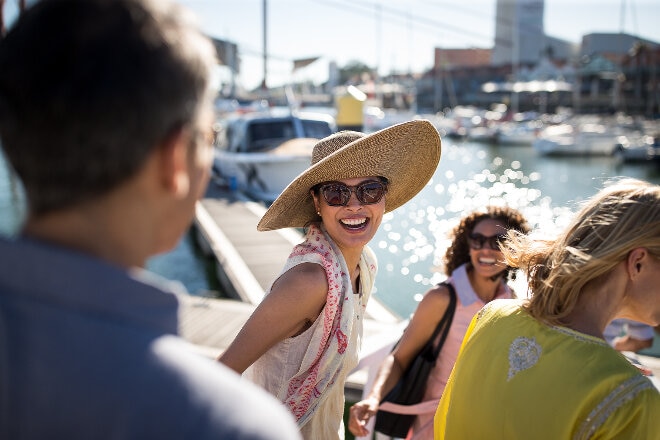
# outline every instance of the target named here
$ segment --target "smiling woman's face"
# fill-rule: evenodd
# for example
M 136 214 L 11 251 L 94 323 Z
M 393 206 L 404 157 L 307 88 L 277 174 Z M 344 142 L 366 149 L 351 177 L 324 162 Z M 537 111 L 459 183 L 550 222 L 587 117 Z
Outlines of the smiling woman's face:
M 488 277 L 494 276 L 506 268 L 506 266 L 503 261 L 503 256 L 498 247 L 493 245 L 496 236 L 506 234 L 507 230 L 501 223 L 501 221 L 493 219 L 485 219 L 477 223 L 471 233 L 471 235 L 476 236 L 482 239 L 481 249 L 475 249 L 471 244 L 470 249 L 470 256 L 472 265 L 476 273 L 481 276 Z
M 330 206 L 320 190 L 318 194 L 313 194 L 315 209 L 319 212 L 326 230 L 341 249 L 362 249 L 374 236 L 381 223 L 385 209 L 386 194 L 376 203 L 364 204 L 358 200 L 355 187 L 367 182 L 380 182 L 379 178 L 375 177 L 366 177 L 336 180 L 335 182 L 351 187 L 350 197 L 346 205 Z

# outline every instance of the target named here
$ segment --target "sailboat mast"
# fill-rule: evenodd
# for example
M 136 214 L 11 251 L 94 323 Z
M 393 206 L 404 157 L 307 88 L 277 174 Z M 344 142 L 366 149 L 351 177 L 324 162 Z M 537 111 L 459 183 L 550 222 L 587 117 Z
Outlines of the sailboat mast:
M 261 86 L 263 90 L 267 90 L 267 57 L 268 59 L 267 52 L 267 0 L 262 0 L 262 6 L 263 28 L 263 78 Z

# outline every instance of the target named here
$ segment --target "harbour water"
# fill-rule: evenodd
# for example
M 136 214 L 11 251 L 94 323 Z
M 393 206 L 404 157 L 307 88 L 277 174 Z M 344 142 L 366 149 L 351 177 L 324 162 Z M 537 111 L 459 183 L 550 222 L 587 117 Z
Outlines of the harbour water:
M 428 288 L 446 277 L 442 271 L 441 262 L 449 242 L 447 234 L 464 214 L 490 203 L 505 204 L 519 209 L 527 218 L 536 234 L 550 236 L 570 221 L 580 202 L 594 194 L 606 180 L 620 176 L 632 177 L 660 183 L 660 170 L 652 163 L 622 164 L 612 157 L 542 157 L 529 146 L 501 146 L 444 139 L 440 164 L 429 185 L 409 203 L 386 216 L 380 229 L 371 244 L 379 259 L 379 273 L 377 278 L 375 295 L 397 313 L 406 316 L 413 312 L 417 302 Z M 519 296 L 526 293 L 523 278 L 514 286 Z
M 379 268 L 374 295 L 398 314 L 406 317 L 414 310 L 416 303 L 430 286 L 445 278 L 441 266 L 441 260 L 448 245 L 447 234 L 461 216 L 472 210 L 490 203 L 505 203 L 521 210 L 533 226 L 535 233 L 550 235 L 569 221 L 580 202 L 594 194 L 606 179 L 622 176 L 639 178 L 660 184 L 660 171 L 654 163 L 620 164 L 614 157 L 540 157 L 530 146 L 501 146 L 443 139 L 442 156 L 439 166 L 430 183 L 410 202 L 385 216 L 381 228 L 370 245 L 379 258 Z M 168 278 L 181 281 L 191 293 L 198 295 L 213 295 L 217 285 L 208 264 L 195 247 L 191 234 L 187 234 L 173 251 L 148 261 L 148 268 Z M 9 178 L 4 160 L 0 156 L 0 233 L 15 234 L 25 213 L 19 184 Z M 515 285 L 519 293 L 524 293 L 524 285 Z

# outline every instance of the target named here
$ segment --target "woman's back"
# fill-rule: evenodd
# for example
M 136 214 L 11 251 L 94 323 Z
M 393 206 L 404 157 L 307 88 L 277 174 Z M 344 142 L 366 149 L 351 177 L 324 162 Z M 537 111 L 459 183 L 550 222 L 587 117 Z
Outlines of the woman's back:
M 460 364 L 441 401 L 435 420 L 435 438 L 523 438 L 546 439 L 618 438 L 660 438 L 660 395 L 651 382 L 640 374 L 639 370 L 601 339 L 563 327 L 543 325 L 522 309 L 520 300 L 494 301 L 485 308 L 469 329 L 459 359 Z M 455 408 L 470 409 L 461 411 Z

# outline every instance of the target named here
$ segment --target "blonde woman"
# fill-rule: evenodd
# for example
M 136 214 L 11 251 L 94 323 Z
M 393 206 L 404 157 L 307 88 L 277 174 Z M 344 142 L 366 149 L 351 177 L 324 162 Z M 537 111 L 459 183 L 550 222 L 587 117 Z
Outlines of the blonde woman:
M 535 240 L 519 235 L 511 238 L 503 251 L 509 265 L 523 269 L 527 273 L 531 300 L 497 300 L 489 304 L 475 317 L 468 330 L 453 371 L 435 415 L 435 439 L 475 438 L 558 439 L 660 439 L 660 395 L 650 380 L 602 338 L 605 327 L 615 318 L 629 318 L 655 326 L 660 322 L 660 186 L 629 178 L 609 185 L 588 201 L 570 226 L 554 240 Z

